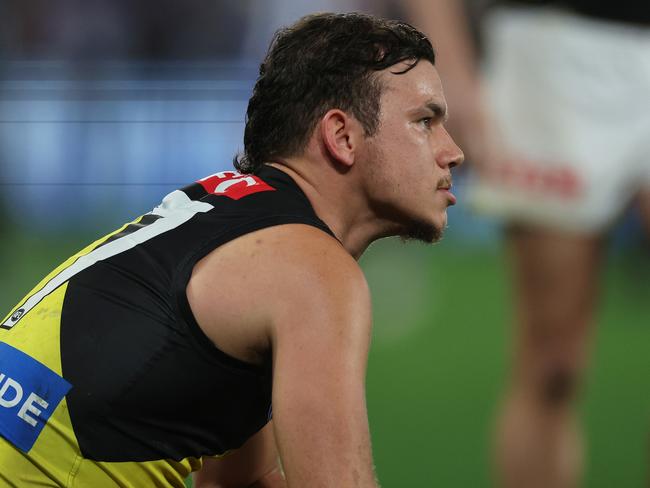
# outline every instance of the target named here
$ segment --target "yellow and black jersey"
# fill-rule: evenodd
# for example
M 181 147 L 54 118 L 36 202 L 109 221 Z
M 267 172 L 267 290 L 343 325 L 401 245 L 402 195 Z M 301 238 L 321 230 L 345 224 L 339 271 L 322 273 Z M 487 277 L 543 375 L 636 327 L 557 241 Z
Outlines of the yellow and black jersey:
M 238 447 L 269 421 L 271 401 L 271 365 L 254 366 L 222 353 L 203 333 L 191 313 L 185 290 L 195 263 L 217 247 L 244 234 L 270 226 L 301 222 L 331 232 L 315 213 L 307 198 L 288 175 L 268 165 L 254 176 L 228 171 L 213 175 L 166 196 L 159 207 L 78 252 L 50 274 L 0 322 L 0 487 L 114 487 L 183 486 L 183 478 L 201 466 L 202 456 L 218 456 Z

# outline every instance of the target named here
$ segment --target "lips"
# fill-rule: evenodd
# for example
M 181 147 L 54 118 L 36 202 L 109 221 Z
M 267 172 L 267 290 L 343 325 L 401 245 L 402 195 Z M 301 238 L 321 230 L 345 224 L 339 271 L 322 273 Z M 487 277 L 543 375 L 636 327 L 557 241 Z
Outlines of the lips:
M 446 196 L 449 201 L 449 205 L 455 205 L 457 200 L 456 199 L 455 195 L 450 191 L 452 186 L 451 183 L 449 183 L 438 187 L 437 190 L 438 191 L 444 192 Z

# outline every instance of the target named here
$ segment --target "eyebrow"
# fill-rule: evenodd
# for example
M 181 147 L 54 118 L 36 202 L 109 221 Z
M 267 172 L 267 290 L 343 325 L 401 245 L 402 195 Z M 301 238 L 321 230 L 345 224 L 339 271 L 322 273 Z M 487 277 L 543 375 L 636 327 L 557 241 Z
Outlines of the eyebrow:
M 448 119 L 448 115 L 446 106 L 434 101 L 429 102 L 424 105 L 428 109 L 434 114 L 434 118 L 443 120 L 445 123 Z

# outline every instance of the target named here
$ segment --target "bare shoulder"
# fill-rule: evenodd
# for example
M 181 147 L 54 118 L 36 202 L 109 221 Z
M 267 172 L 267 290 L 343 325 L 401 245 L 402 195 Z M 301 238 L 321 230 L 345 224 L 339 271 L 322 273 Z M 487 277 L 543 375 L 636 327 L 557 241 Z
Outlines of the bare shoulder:
M 289 287 L 307 279 L 312 292 L 318 291 L 321 286 L 327 289 L 333 282 L 340 288 L 350 292 L 364 290 L 366 285 L 365 278 L 357 262 L 343 247 L 337 240 L 316 228 L 305 225 L 286 225 L 268 229 L 267 235 L 259 235 L 256 244 L 262 260 L 267 260 L 268 270 L 283 276 Z
M 370 298 L 365 278 L 358 264 L 335 239 L 321 230 L 304 224 L 287 224 L 267 228 L 245 235 L 218 248 L 197 263 L 187 288 L 187 296 L 196 319 L 204 331 L 220 348 L 243 360 L 257 362 L 268 348 L 279 324 L 291 324 L 299 314 L 309 321 L 317 320 L 319 316 L 336 313 L 369 316 Z

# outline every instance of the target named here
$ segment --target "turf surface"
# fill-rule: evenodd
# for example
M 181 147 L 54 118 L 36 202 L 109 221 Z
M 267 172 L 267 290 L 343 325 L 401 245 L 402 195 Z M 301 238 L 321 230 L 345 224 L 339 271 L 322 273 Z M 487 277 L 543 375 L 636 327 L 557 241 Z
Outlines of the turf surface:
M 375 327 L 368 376 L 368 402 L 376 465 L 382 486 L 399 488 L 444 487 L 490 487 L 488 452 L 491 423 L 507 365 L 509 305 L 506 259 L 499 250 L 461 247 L 452 239 L 432 248 L 391 240 L 374 244 L 362 261 L 373 292 Z M 581 406 L 588 444 L 587 488 L 635 488 L 644 486 L 650 427 L 650 268 L 646 256 L 618 254 L 610 257 L 604 273 L 604 283 L 593 360 Z M 0 261 L 4 279 L 0 281 L 0 310 L 7 311 L 47 272 L 93 237 L 18 236 L 5 234 L 0 239 Z

